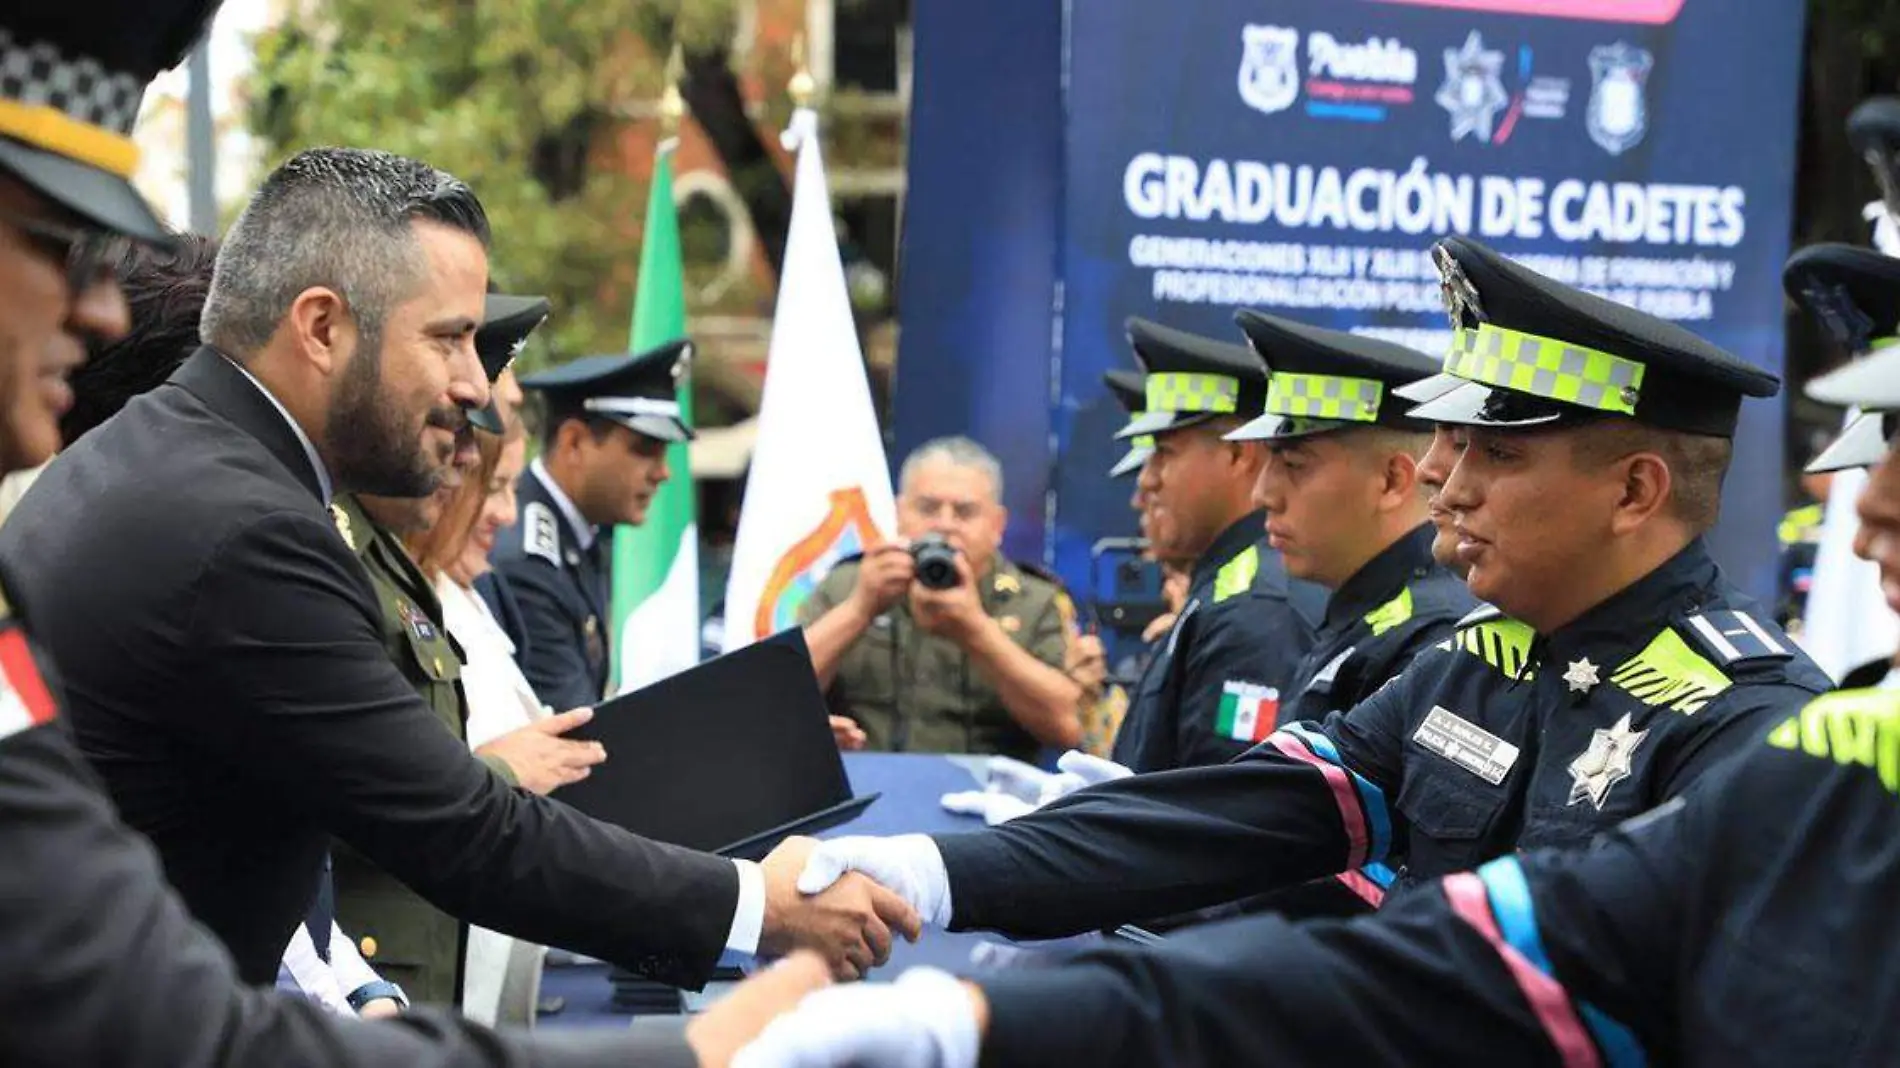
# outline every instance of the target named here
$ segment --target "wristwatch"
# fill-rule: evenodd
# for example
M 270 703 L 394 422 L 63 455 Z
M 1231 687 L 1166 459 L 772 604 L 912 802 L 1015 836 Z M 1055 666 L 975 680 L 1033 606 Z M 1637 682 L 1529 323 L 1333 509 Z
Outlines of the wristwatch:
M 364 1006 L 372 1001 L 387 998 L 395 1000 L 403 1010 L 408 1010 L 410 1001 L 400 986 L 390 981 L 378 979 L 358 987 L 346 996 L 346 1000 L 353 1011 L 360 1013 Z

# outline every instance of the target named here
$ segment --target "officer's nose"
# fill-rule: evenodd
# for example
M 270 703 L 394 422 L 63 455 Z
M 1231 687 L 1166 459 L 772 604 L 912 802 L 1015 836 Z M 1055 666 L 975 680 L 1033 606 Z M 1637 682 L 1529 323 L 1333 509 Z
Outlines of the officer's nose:
M 1435 498 L 1443 508 L 1453 511 L 1467 511 L 1476 507 L 1482 499 L 1482 491 L 1478 480 L 1463 462 L 1467 450 L 1460 448 L 1452 452 L 1450 466 Z
M 474 344 L 474 336 L 472 332 L 458 340 L 450 364 L 451 377 L 448 389 L 449 396 L 455 404 L 468 411 L 475 411 L 486 407 L 490 399 L 490 386 Z

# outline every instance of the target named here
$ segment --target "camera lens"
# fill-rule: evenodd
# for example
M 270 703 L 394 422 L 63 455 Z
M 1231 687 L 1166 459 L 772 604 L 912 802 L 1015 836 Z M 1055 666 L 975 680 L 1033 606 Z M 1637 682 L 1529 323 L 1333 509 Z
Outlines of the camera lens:
M 911 544 L 910 551 L 913 558 L 916 581 L 931 590 L 948 590 L 958 585 L 959 579 L 956 564 L 956 551 L 941 534 L 929 534 L 919 538 Z

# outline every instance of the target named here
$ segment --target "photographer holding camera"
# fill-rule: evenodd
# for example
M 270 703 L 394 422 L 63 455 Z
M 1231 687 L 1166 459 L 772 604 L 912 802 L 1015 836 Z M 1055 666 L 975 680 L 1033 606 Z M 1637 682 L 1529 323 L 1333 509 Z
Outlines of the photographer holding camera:
M 868 736 L 866 749 L 1001 754 L 1031 761 L 1041 745 L 1065 750 L 1080 743 L 1080 684 L 1064 672 L 1064 655 L 1074 612 L 1060 586 L 997 555 L 1008 513 L 1001 504 L 1001 467 L 989 452 L 965 437 L 935 439 L 918 447 L 902 464 L 897 505 L 898 538 L 839 564 L 814 591 L 802 614 L 813 661 L 834 711 L 858 721 Z

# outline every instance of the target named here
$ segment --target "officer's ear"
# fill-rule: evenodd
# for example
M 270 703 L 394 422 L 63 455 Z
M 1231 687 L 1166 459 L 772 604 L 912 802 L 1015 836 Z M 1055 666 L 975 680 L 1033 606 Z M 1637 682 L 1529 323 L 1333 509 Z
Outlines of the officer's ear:
M 1392 451 L 1386 455 L 1381 471 L 1382 481 L 1379 494 L 1380 510 L 1389 511 L 1404 507 L 1423 499 L 1420 494 L 1418 474 L 1419 462 L 1417 457 L 1408 451 Z
M 1667 511 L 1674 492 L 1674 478 L 1666 460 L 1655 452 L 1639 451 L 1623 457 L 1614 464 L 1613 471 L 1621 481 L 1621 490 L 1611 521 L 1612 532 L 1619 535 L 1629 533 Z
M 361 333 L 342 296 L 328 287 L 313 286 L 297 294 L 279 327 L 279 336 L 287 339 L 299 357 L 327 377 L 340 371 L 357 345 Z M 359 357 L 374 359 L 376 354 L 359 354 Z

